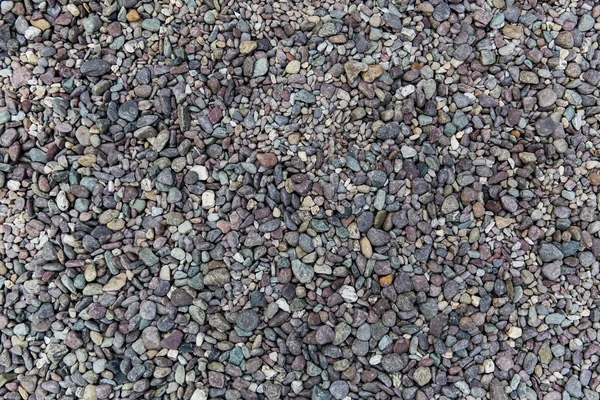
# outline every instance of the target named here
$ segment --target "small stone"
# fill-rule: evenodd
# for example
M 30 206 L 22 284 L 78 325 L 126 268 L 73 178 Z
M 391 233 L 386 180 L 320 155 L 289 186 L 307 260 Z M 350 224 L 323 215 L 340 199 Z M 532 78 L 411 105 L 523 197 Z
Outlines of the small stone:
M 160 338 L 160 334 L 158 330 L 155 326 L 149 326 L 143 330 L 141 336 L 144 347 L 148 350 L 158 350 L 162 348 L 160 344 L 161 340 Z
M 502 29 L 502 33 L 506 36 L 511 39 L 521 39 L 523 35 L 523 30 L 522 26 L 516 25 L 506 24 Z
M 150 267 L 158 263 L 159 259 L 152 251 L 152 250 L 148 248 L 143 248 L 139 253 L 139 257 L 142 262 L 147 266 Z
M 431 380 L 432 376 L 429 368 L 427 367 L 421 367 L 417 368 L 413 375 L 413 378 L 418 385 L 420 386 L 424 386 L 428 384 Z
M 507 195 L 505 195 L 500 198 L 502 205 L 504 209 L 512 213 L 515 213 L 518 209 L 518 205 L 517 201 L 514 197 Z
M 549 108 L 555 105 L 556 102 L 558 97 L 557 96 L 556 92 L 551 88 L 546 88 L 537 93 L 538 105 L 542 108 Z
M 593 172 L 588 175 L 588 179 L 589 179 L 591 185 L 598 186 L 600 185 L 600 173 L 594 172 Z
M 260 165 L 267 168 L 271 168 L 276 166 L 278 161 L 277 156 L 273 153 L 258 153 L 257 155 L 257 159 Z
M 316 339 L 317 344 L 322 345 L 324 345 L 333 341 L 335 336 L 334 330 L 330 327 L 326 325 L 321 325 L 323 326 L 320 326 L 316 333 L 315 339 Z
M 214 207 L 216 203 L 215 200 L 215 195 L 213 191 L 205 191 L 202 195 L 202 207 L 205 209 L 209 209 Z
M 518 327 L 512 326 L 507 332 L 507 336 L 513 339 L 516 339 L 522 336 L 522 329 Z
M 218 268 L 220 269 L 215 269 L 210 271 L 204 275 L 204 284 L 208 286 L 217 286 L 222 287 L 229 282 L 231 277 L 227 269 L 223 268 Z
M 379 65 L 371 65 L 369 66 L 368 66 L 366 71 L 362 72 L 361 76 L 364 81 L 368 83 L 372 83 L 373 82 L 378 78 L 383 75 L 383 68 Z
M 521 71 L 519 79 L 522 83 L 526 84 L 537 85 L 539 82 L 539 78 L 537 74 L 533 72 L 529 71 Z
M 549 243 L 541 243 L 539 250 L 539 254 L 542 261 L 546 263 L 558 260 L 562 260 L 563 256 L 562 252 L 554 245 Z
M 86 33 L 90 35 L 94 33 L 99 30 L 102 26 L 103 24 L 99 16 L 93 14 L 88 17 L 89 18 L 84 18 L 82 22 L 82 24 Z
M 558 325 L 562 323 L 566 318 L 566 316 L 562 314 L 558 313 L 552 313 L 550 314 L 549 314 L 545 317 L 544 322 L 549 325 Z
M 343 285 L 338 291 L 338 292 L 344 300 L 344 301 L 352 303 L 352 302 L 356 302 L 358 299 L 358 295 L 356 294 L 356 290 L 352 287 L 347 285 Z
M 292 270 L 294 275 L 300 283 L 308 283 L 312 281 L 314 275 L 314 271 L 312 267 L 306 264 L 299 260 L 292 260 Z
M 536 131 L 539 136 L 545 137 L 550 135 L 556 130 L 557 126 L 557 124 L 549 117 L 544 117 L 537 121 L 535 124 Z
M 583 14 L 582 14 L 579 20 L 577 27 L 580 31 L 585 32 L 589 31 L 590 30 L 594 27 L 596 21 L 595 20 L 590 14 L 586 13 L 585 13 Z
M 122 104 L 118 111 L 119 117 L 131 122 L 137 118 L 138 114 L 138 106 L 136 100 L 129 100 Z
M 442 204 L 441 209 L 443 214 L 448 214 L 458 210 L 460 206 L 459 207 L 459 202 L 456 196 L 452 195 L 448 197 L 446 197 L 446 198 Z
M 433 17 L 436 21 L 441 22 L 446 21 L 450 16 L 451 12 L 450 8 L 447 3 L 443 2 L 442 2 L 434 8 L 433 13 Z
M 131 9 L 126 15 L 126 20 L 129 22 L 135 22 L 139 21 L 141 17 L 135 9 Z
M 346 73 L 347 79 L 350 84 L 354 82 L 361 72 L 367 71 L 369 67 L 367 64 L 354 60 L 350 60 L 344 64 L 344 69 Z
M 285 69 L 285 72 L 288 74 L 296 74 L 300 71 L 300 67 L 301 67 L 300 61 L 296 60 L 294 60 L 289 62 Z
M 23 36 L 28 40 L 31 41 L 35 40 L 35 39 L 41 35 L 42 31 L 41 29 L 35 26 L 29 26 L 25 31 Z
M 177 307 L 190 306 L 193 302 L 193 297 L 186 291 L 182 289 L 176 289 L 171 295 L 171 301 L 174 306 Z
M 255 311 L 251 310 L 244 310 L 238 314 L 236 321 L 236 326 L 241 330 L 247 332 L 252 332 L 258 327 L 259 323 L 259 316 Z
M 505 386 L 501 384 L 501 383 L 497 378 L 493 378 L 491 382 L 490 383 L 490 400 L 508 400 L 508 397 L 505 390 Z
M 572 375 L 568 380 L 565 387 L 566 391 L 572 396 L 576 398 L 580 398 L 583 397 L 582 387 L 581 383 L 578 378 L 574 375 Z
M 548 279 L 553 280 L 555 281 L 559 279 L 561 275 L 561 263 L 558 261 L 554 261 L 556 262 L 549 263 L 543 266 L 542 271 L 543 275 Z
M 387 354 L 382 357 L 381 361 L 381 365 L 385 372 L 392 373 L 399 372 L 406 366 L 402 358 L 399 354 Z
M 363 237 L 360 241 L 360 246 L 362 254 L 367 258 L 371 258 L 373 254 L 373 250 L 370 242 L 368 238 L 367 237 Z
M 347 382 L 341 380 L 337 380 L 332 383 L 329 389 L 330 392 L 334 399 L 336 399 L 340 400 L 346 398 L 346 397 L 349 393 L 349 386 Z
M 51 24 L 45 19 L 39 19 L 35 20 L 32 20 L 31 23 L 34 26 L 42 31 L 42 32 L 46 30 L 51 28 Z
M 244 41 L 240 43 L 240 53 L 245 54 L 249 54 L 253 52 L 257 47 L 257 42 L 253 41 Z
M 66 346 L 70 348 L 75 350 L 80 348 L 83 347 L 84 343 L 79 336 L 75 331 L 69 331 L 66 336 L 64 342 Z
M 102 288 L 104 292 L 111 291 L 117 291 L 124 287 L 126 283 L 127 279 L 125 272 L 117 275 L 112 277 Z
M 266 75 L 268 72 L 269 67 L 269 63 L 267 58 L 260 58 L 255 61 L 254 66 L 254 70 L 253 77 L 258 77 Z
M 95 59 L 91 60 L 88 60 L 83 63 L 80 68 L 80 73 L 86 76 L 96 77 L 101 76 L 107 74 L 111 71 L 111 67 L 109 63 L 103 60 L 99 59 Z
M 173 350 L 177 350 L 180 346 L 183 338 L 183 334 L 182 332 L 178 330 L 174 330 L 171 334 L 164 338 L 160 343 L 160 347 L 167 349 Z
M 400 127 L 398 123 L 397 122 L 393 122 L 387 124 L 383 126 L 377 131 L 376 136 L 378 139 L 383 140 L 396 139 L 400 133 Z
M 156 316 L 156 304 L 150 301 L 143 301 L 140 306 L 140 317 L 147 320 L 153 320 Z
M 574 47 L 574 39 L 572 33 L 568 31 L 561 31 L 555 39 L 555 42 L 557 45 L 566 49 L 570 49 Z
M 454 58 L 460 61 L 466 61 L 473 52 L 473 48 L 470 46 L 466 44 L 462 44 L 456 48 L 454 54 Z
M 496 357 L 496 366 L 502 371 L 508 371 L 514 367 L 514 363 L 513 358 L 509 351 L 503 351 L 505 352 L 498 353 Z
M 156 19 L 147 19 L 142 22 L 142 28 L 151 32 L 159 32 L 161 25 L 161 24 L 160 20 Z
M 417 151 L 413 148 L 408 146 L 402 146 L 401 151 L 403 157 L 406 158 L 411 158 L 416 156 L 417 155 Z

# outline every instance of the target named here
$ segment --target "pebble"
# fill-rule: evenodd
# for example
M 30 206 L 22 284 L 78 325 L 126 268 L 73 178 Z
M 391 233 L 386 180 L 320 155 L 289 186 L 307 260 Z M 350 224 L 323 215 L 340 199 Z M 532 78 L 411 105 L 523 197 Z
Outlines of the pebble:
M 554 90 L 551 88 L 546 88 L 537 93 L 538 102 L 538 105 L 542 108 L 549 108 L 555 105 L 556 101 L 557 101 L 558 97 Z
M 81 74 L 86 75 L 84 76 L 98 77 L 109 73 L 111 69 L 110 65 L 107 61 L 99 59 L 91 59 L 93 60 L 88 60 L 82 63 L 80 69 Z
M 245 310 L 238 314 L 236 321 L 237 326 L 241 331 L 251 332 L 255 330 L 259 324 L 259 316 L 255 311 L 251 310 Z
M 432 376 L 430 371 L 428 367 L 420 367 L 415 370 L 413 377 L 416 383 L 420 386 L 424 386 L 428 384 L 431 380 Z

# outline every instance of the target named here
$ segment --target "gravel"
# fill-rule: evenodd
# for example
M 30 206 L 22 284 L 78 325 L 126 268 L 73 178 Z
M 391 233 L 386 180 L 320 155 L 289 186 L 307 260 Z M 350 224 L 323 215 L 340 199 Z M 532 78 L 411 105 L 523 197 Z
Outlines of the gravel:
M 600 249 L 598 210 L 600 128 L 598 32 L 600 9 L 596 2 L 430 1 L 324 2 L 300 5 L 293 2 L 136 1 L 74 2 L 0 0 L 0 396 L 4 399 L 380 399 L 527 399 L 598 398 Z

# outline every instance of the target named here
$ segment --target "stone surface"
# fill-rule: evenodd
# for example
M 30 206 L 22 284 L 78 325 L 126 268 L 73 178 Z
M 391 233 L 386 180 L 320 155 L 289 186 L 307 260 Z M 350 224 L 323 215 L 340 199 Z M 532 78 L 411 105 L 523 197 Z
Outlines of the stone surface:
M 76 2 L 0 0 L 0 353 L 0 398 L 171 399 L 500 399 L 598 399 L 598 357 L 600 222 L 598 218 L 600 98 L 597 42 L 600 12 L 597 2 L 434 1 L 320 2 L 120 1 Z

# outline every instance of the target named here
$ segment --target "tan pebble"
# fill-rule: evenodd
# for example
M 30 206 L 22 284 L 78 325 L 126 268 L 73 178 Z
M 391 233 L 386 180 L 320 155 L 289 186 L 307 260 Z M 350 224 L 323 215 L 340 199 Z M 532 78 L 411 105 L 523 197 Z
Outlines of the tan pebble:
M 372 246 L 368 238 L 364 237 L 360 240 L 360 246 L 362 254 L 367 258 L 371 258 L 373 254 L 373 251 Z
M 96 160 L 96 156 L 94 155 L 89 155 L 89 154 L 83 156 L 78 159 L 78 163 L 82 166 L 86 167 L 90 167 L 95 164 Z
M 513 339 L 516 339 L 522 336 L 522 329 L 518 327 L 512 326 L 507 332 L 507 336 Z
M 513 25 L 512 25 L 508 24 L 510 25 L 505 25 L 503 29 L 502 30 L 503 34 L 508 37 L 514 39 L 519 39 L 522 37 L 523 33 L 523 29 L 521 26 Z
M 115 220 L 110 221 L 107 225 L 108 228 L 114 231 L 118 231 L 122 230 L 125 226 L 125 222 L 123 220 L 119 219 L 115 219 Z
M 47 20 L 43 19 L 37 19 L 39 20 L 35 20 L 31 21 L 31 24 L 36 27 L 43 31 L 44 31 L 50 28 L 51 26 L 49 22 Z
M 88 282 L 92 282 L 96 279 L 97 275 L 96 267 L 92 264 L 89 264 L 86 268 L 84 274 L 85 280 Z
M 368 83 L 372 83 L 373 82 L 383 74 L 383 69 L 381 65 L 370 65 L 367 70 L 361 74 L 361 76 L 364 81 Z
M 127 280 L 125 272 L 112 277 L 105 285 L 104 284 L 103 291 L 117 291 L 124 287 L 126 283 Z
M 286 67 L 285 72 L 288 74 L 296 74 L 300 71 L 301 65 L 300 66 L 300 61 L 296 60 L 292 60 L 294 61 L 289 62 L 287 66 Z
M 329 41 L 334 44 L 343 44 L 347 42 L 347 39 L 345 35 L 341 34 L 337 35 L 335 35 L 328 38 Z
M 140 20 L 140 16 L 136 10 L 131 10 L 126 14 L 126 18 L 128 22 L 136 22 Z
M 257 47 L 257 43 L 254 41 L 245 41 L 240 43 L 240 52 L 243 54 L 248 54 L 254 51 Z
M 590 181 L 591 185 L 597 186 L 600 185 L 600 174 L 598 173 L 590 173 L 588 177 L 589 181 Z
M 292 134 L 288 136 L 288 143 L 291 145 L 296 145 L 299 143 L 300 139 L 300 135 L 298 134 Z

